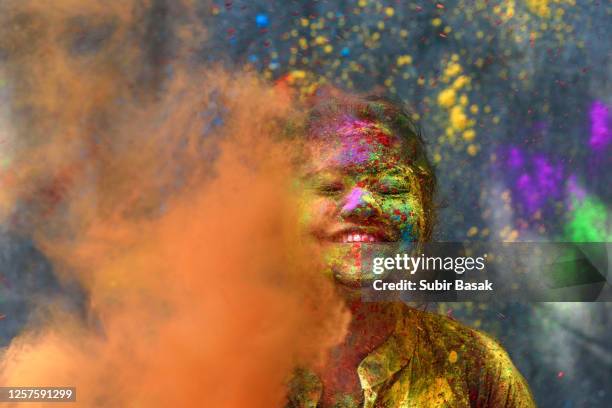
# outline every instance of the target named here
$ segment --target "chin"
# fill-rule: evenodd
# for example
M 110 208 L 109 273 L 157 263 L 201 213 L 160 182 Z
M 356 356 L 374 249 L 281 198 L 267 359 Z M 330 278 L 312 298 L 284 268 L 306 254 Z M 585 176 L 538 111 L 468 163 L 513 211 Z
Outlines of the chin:
M 351 288 L 361 288 L 371 286 L 373 281 L 381 278 L 370 271 L 365 271 L 362 267 L 362 249 L 361 245 L 339 243 L 327 243 L 323 251 L 326 265 L 328 270 L 338 284 Z
M 370 287 L 375 280 L 380 278 L 380 277 L 370 272 L 364 272 L 361 267 L 361 266 L 348 263 L 336 263 L 330 267 L 335 281 L 340 285 L 351 288 L 359 289 L 360 288 Z
M 341 268 L 339 271 L 336 267 L 333 271 L 333 275 L 336 282 L 341 285 L 346 287 L 358 289 L 364 286 L 364 280 L 362 277 L 361 271 L 357 272 L 354 271 L 349 268 Z

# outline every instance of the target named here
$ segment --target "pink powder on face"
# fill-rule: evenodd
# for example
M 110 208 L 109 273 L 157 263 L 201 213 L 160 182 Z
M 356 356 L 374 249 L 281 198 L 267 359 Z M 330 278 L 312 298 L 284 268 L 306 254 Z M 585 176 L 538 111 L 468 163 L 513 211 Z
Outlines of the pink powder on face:
M 342 210 L 347 212 L 350 211 L 354 210 L 356 207 L 360 205 L 362 201 L 362 197 L 364 193 L 364 190 L 360 188 L 354 188 L 349 194 L 346 200 L 346 204 L 344 205 Z

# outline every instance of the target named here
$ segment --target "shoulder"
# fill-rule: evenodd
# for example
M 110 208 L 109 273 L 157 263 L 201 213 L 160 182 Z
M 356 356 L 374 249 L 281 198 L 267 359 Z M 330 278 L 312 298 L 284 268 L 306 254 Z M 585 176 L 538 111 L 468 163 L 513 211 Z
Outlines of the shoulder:
M 508 354 L 501 344 L 491 336 L 483 332 L 467 326 L 449 317 L 427 312 L 415 311 L 416 328 L 419 333 L 419 348 L 429 354 L 436 361 L 435 365 L 439 366 L 444 372 L 453 372 L 462 376 L 469 386 L 470 390 L 470 397 L 482 401 L 496 401 L 494 406 L 505 407 L 535 407 L 533 400 L 526 381 L 514 365 Z
M 448 351 L 460 349 L 468 351 L 475 357 L 487 358 L 496 356 L 509 359 L 508 355 L 500 344 L 491 336 L 483 332 L 470 327 L 450 317 L 433 313 L 416 310 L 413 309 L 411 321 L 415 323 L 416 328 L 419 333 L 421 338 L 424 338 L 431 348 L 438 348 L 444 351 Z
M 434 313 L 416 310 L 412 310 L 413 316 L 411 320 L 416 323 L 417 330 L 421 331 L 421 335 L 426 337 L 432 345 L 445 349 L 456 347 L 464 347 L 468 346 L 472 352 L 488 357 L 495 356 L 509 359 L 508 355 L 500 343 L 491 336 L 481 331 L 468 326 L 450 317 Z

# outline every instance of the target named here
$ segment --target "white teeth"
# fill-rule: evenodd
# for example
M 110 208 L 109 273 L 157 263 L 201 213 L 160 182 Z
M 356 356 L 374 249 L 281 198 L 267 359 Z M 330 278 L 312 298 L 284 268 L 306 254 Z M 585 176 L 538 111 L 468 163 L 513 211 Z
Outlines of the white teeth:
M 353 233 L 349 233 L 342 236 L 342 242 L 344 243 L 351 242 L 376 242 L 377 240 L 374 235 L 366 234 Z

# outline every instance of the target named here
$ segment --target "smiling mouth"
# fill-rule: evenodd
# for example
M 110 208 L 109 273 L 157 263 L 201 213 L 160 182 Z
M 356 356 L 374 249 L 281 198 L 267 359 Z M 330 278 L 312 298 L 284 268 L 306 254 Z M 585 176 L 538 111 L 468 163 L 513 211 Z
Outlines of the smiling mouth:
M 369 243 L 386 242 L 390 242 L 390 239 L 387 238 L 385 234 L 377 231 L 370 231 L 368 232 L 356 230 L 345 230 L 331 235 L 329 238 L 332 242 L 339 243 Z

